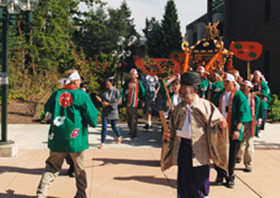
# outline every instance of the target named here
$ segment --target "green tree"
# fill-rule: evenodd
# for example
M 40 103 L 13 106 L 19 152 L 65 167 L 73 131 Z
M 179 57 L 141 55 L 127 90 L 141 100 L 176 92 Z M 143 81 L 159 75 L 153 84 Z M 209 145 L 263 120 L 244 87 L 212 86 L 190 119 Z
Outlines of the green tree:
M 124 20 L 125 22 L 128 26 L 128 31 L 129 35 L 134 35 L 138 36 L 138 34 L 135 28 L 134 20 L 135 19 L 131 18 L 131 11 L 127 4 L 125 0 L 123 0 L 123 2 L 121 4 L 120 8 L 120 12 L 124 14 L 125 18 Z
M 82 14 L 83 17 L 76 17 L 75 20 L 76 26 L 80 28 L 76 30 L 74 34 L 74 40 L 79 49 L 83 48 L 87 58 L 95 57 L 97 55 L 101 52 L 109 54 L 110 53 L 117 48 L 116 43 L 118 36 L 123 36 L 127 38 L 131 35 L 138 35 L 135 29 L 134 20 L 131 16 L 131 12 L 125 0 L 120 4 L 120 8 L 115 9 L 109 8 L 106 13 L 103 6 L 95 8 L 89 6 L 89 11 Z
M 84 13 L 83 18 L 77 17 L 75 17 L 75 23 L 78 28 L 76 30 L 73 35 L 73 40 L 77 46 L 77 50 L 80 52 L 82 48 L 87 58 L 88 59 L 92 57 L 93 57 L 101 51 L 107 51 L 108 45 L 109 44 L 110 46 L 110 40 L 109 42 L 106 38 L 105 40 L 106 30 L 106 25 L 105 25 L 107 18 L 107 16 L 102 6 L 100 6 L 95 10 L 91 7 L 88 12 Z
M 122 35 L 127 38 L 132 34 L 138 35 L 135 29 L 134 21 L 131 17 L 131 12 L 125 0 L 118 9 L 114 9 L 104 10 L 105 3 L 100 0 L 45 0 L 40 2 L 39 8 L 33 14 L 33 22 L 29 24 L 25 22 L 23 16 L 17 16 L 23 18 L 17 21 L 17 26 L 10 26 L 9 39 L 9 93 L 17 93 L 25 95 L 25 99 L 31 98 L 41 94 L 47 90 L 51 91 L 57 88 L 57 82 L 64 71 L 70 68 L 76 68 L 91 81 L 91 86 L 93 91 L 98 88 L 99 77 L 115 73 L 118 61 L 110 55 L 113 49 L 117 48 L 116 41 L 118 36 Z M 83 2 L 88 6 L 88 10 L 84 12 L 79 11 L 78 3 Z M 98 76 L 89 71 L 97 71 Z M 99 64 L 95 64 L 97 59 Z M 98 71 L 94 68 L 99 68 Z
M 77 54 L 74 43 L 72 40 L 72 35 L 76 27 L 74 25 L 72 21 L 74 14 L 78 12 L 78 1 L 70 0 L 47 0 L 40 3 L 39 7 L 33 14 L 33 21 L 30 25 L 23 20 L 17 21 L 17 26 L 10 26 L 9 68 L 10 82 L 10 92 L 21 93 L 25 96 L 25 99 L 32 98 L 40 98 L 46 91 L 55 89 L 57 86 L 57 81 L 60 77 L 59 73 L 61 73 L 70 68 L 76 67 L 77 59 Z
M 145 36 L 147 39 L 148 53 L 149 57 L 152 57 L 157 58 L 162 57 L 163 44 L 162 41 L 163 36 L 162 31 L 160 24 L 155 18 L 156 17 L 152 17 L 150 20 L 146 18 L 146 25 L 144 30 L 143 28 L 143 34 L 144 32 Z
M 162 42 L 162 54 L 161 52 L 162 57 L 168 58 L 170 57 L 170 53 L 172 50 L 176 50 L 181 49 L 182 37 L 180 30 L 180 23 L 179 23 L 177 11 L 176 6 L 174 0 L 168 0 L 167 3 L 165 7 L 165 12 L 163 18 L 161 22 L 161 27 L 163 35 Z

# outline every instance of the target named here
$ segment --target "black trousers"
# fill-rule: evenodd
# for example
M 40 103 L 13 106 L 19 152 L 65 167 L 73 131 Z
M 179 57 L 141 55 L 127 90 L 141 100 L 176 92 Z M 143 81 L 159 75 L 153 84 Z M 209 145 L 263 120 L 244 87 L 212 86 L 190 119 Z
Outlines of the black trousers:
M 189 140 L 182 138 L 182 140 L 180 146 L 178 158 L 178 165 L 177 186 L 177 190 L 178 198 L 203 198 L 209 194 L 209 189 L 210 183 L 209 178 L 210 170 L 209 165 L 200 166 L 196 167 L 193 167 L 192 161 L 193 157 L 193 153 L 191 140 Z
M 265 128 L 265 123 L 267 118 L 268 110 L 263 110 L 263 117 L 261 125 L 259 128 L 259 130 L 264 130 Z
M 228 171 L 228 175 L 227 174 L 224 170 L 220 168 L 215 165 L 215 168 L 217 172 L 219 177 L 223 176 L 228 177 L 226 176 L 232 176 L 234 174 L 234 170 L 236 163 L 236 157 L 238 153 L 240 146 L 240 141 L 236 140 L 232 140 L 231 137 L 229 143 L 230 143 L 229 154 L 229 158 Z

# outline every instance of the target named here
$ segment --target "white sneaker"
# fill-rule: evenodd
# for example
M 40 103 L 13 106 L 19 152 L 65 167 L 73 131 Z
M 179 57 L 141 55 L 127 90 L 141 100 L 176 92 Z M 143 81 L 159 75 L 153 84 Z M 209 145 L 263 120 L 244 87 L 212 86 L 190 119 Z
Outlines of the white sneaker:
M 261 138 L 262 137 L 262 133 L 258 133 L 258 136 L 256 137 Z

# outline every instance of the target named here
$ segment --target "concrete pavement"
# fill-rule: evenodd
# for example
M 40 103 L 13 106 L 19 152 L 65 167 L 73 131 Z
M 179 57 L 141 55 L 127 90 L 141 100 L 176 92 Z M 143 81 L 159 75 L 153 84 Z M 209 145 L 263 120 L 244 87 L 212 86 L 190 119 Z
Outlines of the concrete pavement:
M 131 139 L 127 136 L 128 130 L 127 125 L 119 125 L 123 138 L 123 142 L 120 146 L 115 143 L 116 139 L 110 128 L 107 137 L 106 147 L 100 150 L 96 148 L 100 142 L 100 136 L 101 126 L 89 129 L 90 149 L 86 150 L 85 162 L 88 184 L 87 193 L 89 198 L 120 198 L 137 198 L 141 197 L 152 198 L 176 198 L 176 187 L 177 167 L 175 166 L 165 172 L 161 172 L 159 162 L 161 147 L 161 142 L 160 127 L 156 126 L 151 130 L 147 132 L 142 128 L 145 125 L 138 124 L 138 139 Z M 8 126 L 8 139 L 15 141 L 19 147 L 19 154 L 13 158 L 0 158 L 0 197 L 13 197 L 17 198 L 30 197 L 34 197 L 43 170 L 45 165 L 44 163 L 49 153 L 47 146 L 47 141 L 48 125 L 32 125 L 12 124 Z M 242 163 L 236 165 L 236 185 L 234 189 L 228 189 L 224 185 L 220 186 L 215 185 L 216 172 L 211 168 L 210 180 L 211 182 L 209 197 L 214 198 L 256 198 L 260 197 L 269 198 L 276 198 L 280 197 L 280 173 L 279 169 L 280 163 L 280 124 L 268 124 L 262 138 L 255 138 L 255 149 L 253 165 L 253 172 L 247 173 L 243 171 L 244 167 Z M 74 178 L 69 178 L 66 174 L 68 166 L 65 162 L 61 173 L 50 188 L 49 197 L 60 197 L 65 198 L 74 197 L 76 190 Z

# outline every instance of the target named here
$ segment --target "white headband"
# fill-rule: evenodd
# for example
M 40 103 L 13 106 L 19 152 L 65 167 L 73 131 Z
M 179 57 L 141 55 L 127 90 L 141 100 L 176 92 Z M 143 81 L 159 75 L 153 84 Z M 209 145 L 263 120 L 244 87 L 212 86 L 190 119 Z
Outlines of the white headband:
M 251 88 L 253 87 L 253 85 L 250 81 L 246 80 L 242 82 L 242 85 L 245 85 Z
M 62 86 L 64 86 L 70 83 L 71 81 L 81 79 L 81 78 L 78 72 L 76 70 L 75 72 L 71 74 L 68 78 L 62 78 L 57 82 L 61 83 Z
M 253 73 L 256 74 L 259 76 L 262 76 L 261 72 L 257 70 Z
M 225 80 L 231 81 L 235 81 L 234 76 L 232 74 L 226 73 Z

